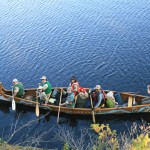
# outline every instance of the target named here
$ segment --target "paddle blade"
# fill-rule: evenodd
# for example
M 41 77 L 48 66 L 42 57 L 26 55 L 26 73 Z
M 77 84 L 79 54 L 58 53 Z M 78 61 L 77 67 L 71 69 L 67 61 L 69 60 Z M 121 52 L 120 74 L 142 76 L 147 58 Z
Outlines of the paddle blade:
M 36 107 L 36 111 L 35 109 L 36 113 L 35 111 L 37 117 L 39 117 L 40 112 L 39 114 L 39 107 L 37 102 Z
M 16 110 L 16 104 L 14 98 L 12 101 L 12 110 Z

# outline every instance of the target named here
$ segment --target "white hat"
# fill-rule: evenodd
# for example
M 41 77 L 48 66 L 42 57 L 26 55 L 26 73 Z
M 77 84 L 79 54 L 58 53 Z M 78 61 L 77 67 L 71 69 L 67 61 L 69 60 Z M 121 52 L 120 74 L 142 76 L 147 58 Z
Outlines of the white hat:
M 17 79 L 13 79 L 13 82 L 18 82 L 18 80 Z
M 38 90 L 43 89 L 43 88 L 44 87 L 40 86 L 39 85 Z
M 96 85 L 95 89 L 101 89 L 101 86 L 100 85 Z
M 114 99 L 114 95 L 112 91 L 110 91 L 106 94 L 106 98 L 110 98 Z
M 46 80 L 47 79 L 46 76 L 42 76 L 42 78 L 40 78 Z

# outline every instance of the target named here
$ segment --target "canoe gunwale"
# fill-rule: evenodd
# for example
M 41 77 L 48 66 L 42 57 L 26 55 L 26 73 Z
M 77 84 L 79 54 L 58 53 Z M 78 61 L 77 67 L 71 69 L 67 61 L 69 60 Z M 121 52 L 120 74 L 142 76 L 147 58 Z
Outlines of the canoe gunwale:
M 136 113 L 139 110 L 143 108 L 148 109 L 148 112 L 150 112 L 150 104 L 144 104 L 142 105 L 137 105 L 128 107 L 124 107 L 108 108 L 101 108 L 99 107 L 95 109 L 94 110 L 95 115 L 104 114 L 114 114 L 112 113 L 113 111 L 115 115 L 117 113 L 120 114 L 125 113 L 125 112 L 129 113 L 133 113 L 134 108 Z M 61 112 L 69 114 L 76 114 L 91 115 L 92 108 L 73 108 L 61 107 Z M 15 98 L 16 103 L 25 104 L 25 105 L 29 105 L 28 103 L 30 103 L 30 107 L 31 106 L 35 107 L 36 106 L 36 102 L 29 100 L 25 100 L 24 98 L 20 98 L 16 97 Z M 4 98 L 9 99 L 13 97 L 5 93 L 11 92 L 11 90 L 7 90 L 3 87 L 1 83 L 0 84 L 0 93 Z M 39 105 L 40 108 L 43 109 L 54 111 L 58 111 L 59 106 L 57 106 L 48 104 L 46 105 Z M 119 93 L 134 97 L 136 95 L 126 92 L 121 92 Z M 35 91 L 38 89 L 32 88 L 28 88 L 30 89 L 25 89 L 25 91 Z M 146 98 L 149 96 L 137 95 L 136 96 L 136 97 L 145 98 Z M 56 89 L 66 89 L 66 87 L 60 87 Z M 104 90 L 107 92 L 110 90 Z M 90 88 L 86 88 L 87 90 Z M 10 102 L 12 101 L 10 100 L 9 100 Z M 115 92 L 117 91 L 112 91 Z M 54 87 L 53 89 L 55 89 Z

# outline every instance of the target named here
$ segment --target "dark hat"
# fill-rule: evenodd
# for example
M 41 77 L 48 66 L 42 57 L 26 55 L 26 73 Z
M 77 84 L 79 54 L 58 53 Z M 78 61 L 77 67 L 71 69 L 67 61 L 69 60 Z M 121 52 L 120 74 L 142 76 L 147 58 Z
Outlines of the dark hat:
M 77 80 L 77 79 L 74 75 L 73 77 L 72 75 L 71 80 Z

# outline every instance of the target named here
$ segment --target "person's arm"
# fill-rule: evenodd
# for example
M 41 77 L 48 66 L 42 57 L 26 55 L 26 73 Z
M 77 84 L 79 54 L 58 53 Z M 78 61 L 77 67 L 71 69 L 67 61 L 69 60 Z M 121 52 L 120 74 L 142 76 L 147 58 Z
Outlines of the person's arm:
M 94 108 L 100 107 L 98 106 L 100 105 L 103 98 L 103 94 L 101 93 L 99 93 L 98 96 L 98 101 L 96 105 L 95 104 Z
M 69 101 L 67 101 L 64 103 L 60 104 L 60 106 L 64 106 L 69 103 L 67 102 Z
M 148 84 L 147 89 L 148 94 L 150 94 L 150 84 L 149 86 Z
M 91 93 L 96 92 L 96 90 L 94 89 L 90 89 L 89 92 L 89 94 L 93 94 Z
M 19 90 L 19 88 L 17 87 L 15 87 L 13 95 L 14 98 L 16 96 Z
M 44 84 L 43 89 L 44 90 L 48 88 L 48 85 L 46 84 Z

